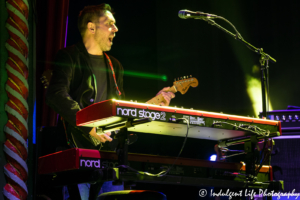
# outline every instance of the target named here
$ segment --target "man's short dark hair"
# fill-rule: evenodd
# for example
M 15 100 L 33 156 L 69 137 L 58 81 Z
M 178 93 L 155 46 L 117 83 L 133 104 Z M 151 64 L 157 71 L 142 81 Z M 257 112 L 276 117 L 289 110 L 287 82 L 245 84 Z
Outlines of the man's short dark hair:
M 96 23 L 95 22 L 107 11 L 113 12 L 109 4 L 104 4 L 104 3 L 99 5 L 85 6 L 84 8 L 80 13 L 78 19 L 78 28 L 80 32 L 81 36 L 83 36 L 87 28 L 87 24 L 90 22 Z

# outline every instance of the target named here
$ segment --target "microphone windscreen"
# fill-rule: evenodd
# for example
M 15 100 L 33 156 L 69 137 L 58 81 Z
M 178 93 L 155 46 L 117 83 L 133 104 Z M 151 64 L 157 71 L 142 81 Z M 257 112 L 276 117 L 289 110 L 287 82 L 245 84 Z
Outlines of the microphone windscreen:
M 183 19 L 186 19 L 186 10 L 180 10 L 178 14 L 179 17 Z

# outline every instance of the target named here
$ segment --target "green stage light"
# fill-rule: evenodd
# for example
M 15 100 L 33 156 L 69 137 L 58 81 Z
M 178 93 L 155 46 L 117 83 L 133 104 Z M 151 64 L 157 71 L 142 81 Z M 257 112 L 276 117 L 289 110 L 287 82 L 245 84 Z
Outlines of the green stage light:
M 247 83 L 247 92 L 252 102 L 253 110 L 254 108 L 255 117 L 258 117 L 260 111 L 261 112 L 262 110 L 262 99 L 261 94 L 262 96 L 261 89 L 261 81 L 257 78 L 253 77 L 249 75 L 246 75 Z M 269 101 L 269 110 L 272 110 L 272 106 L 270 100 Z
M 146 73 L 134 71 L 130 71 L 126 70 L 125 72 L 124 70 L 124 75 L 127 76 L 137 77 L 151 79 L 156 79 L 164 81 L 167 81 L 167 76 L 165 75 L 161 75 L 149 73 Z
M 150 73 L 146 73 L 134 71 L 126 70 L 124 72 L 124 76 L 138 77 L 142 78 L 151 79 L 155 79 L 165 81 L 167 81 L 167 77 L 166 75 L 162 75 Z M 104 69 L 102 68 L 97 70 L 104 71 L 108 71 L 108 69 Z M 59 64 L 58 62 L 57 64 Z

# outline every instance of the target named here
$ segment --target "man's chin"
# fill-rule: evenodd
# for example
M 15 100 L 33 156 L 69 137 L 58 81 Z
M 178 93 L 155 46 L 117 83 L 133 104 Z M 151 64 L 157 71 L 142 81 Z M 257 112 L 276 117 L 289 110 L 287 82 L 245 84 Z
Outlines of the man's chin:
M 112 50 L 111 49 L 112 45 L 107 45 L 109 44 L 103 45 L 104 44 L 100 45 L 99 44 L 100 49 L 104 52 Z
M 104 51 L 110 51 L 111 49 L 111 47 L 107 47 Z

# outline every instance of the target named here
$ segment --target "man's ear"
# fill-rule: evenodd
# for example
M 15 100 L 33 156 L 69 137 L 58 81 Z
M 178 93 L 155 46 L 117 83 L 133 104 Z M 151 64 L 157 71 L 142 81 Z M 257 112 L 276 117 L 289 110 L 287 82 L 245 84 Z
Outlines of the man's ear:
M 91 22 L 90 21 L 87 25 L 87 28 L 88 32 L 94 34 L 95 32 L 95 24 Z

